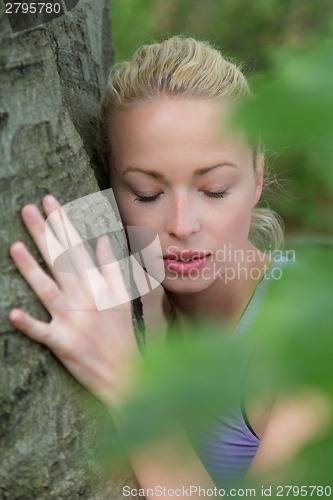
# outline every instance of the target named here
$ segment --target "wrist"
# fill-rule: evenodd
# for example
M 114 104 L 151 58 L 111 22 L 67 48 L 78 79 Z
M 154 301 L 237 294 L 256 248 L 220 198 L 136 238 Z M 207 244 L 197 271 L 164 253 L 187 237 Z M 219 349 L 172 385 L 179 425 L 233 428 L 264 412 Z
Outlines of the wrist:
M 125 406 L 127 402 L 131 400 L 133 395 L 135 382 L 137 379 L 137 374 L 143 363 L 143 359 L 137 348 L 137 350 L 124 358 L 119 363 L 117 369 L 112 371 L 112 380 L 103 388 L 98 390 L 98 397 L 107 407 L 111 413 L 116 415 L 120 413 L 123 406 Z

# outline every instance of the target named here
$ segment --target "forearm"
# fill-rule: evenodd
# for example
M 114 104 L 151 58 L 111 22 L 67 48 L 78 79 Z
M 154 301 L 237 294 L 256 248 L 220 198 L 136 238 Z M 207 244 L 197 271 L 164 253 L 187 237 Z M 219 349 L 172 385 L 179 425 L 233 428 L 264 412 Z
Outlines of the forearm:
M 191 492 L 191 498 L 196 499 L 202 498 L 203 494 L 199 495 L 199 490 L 215 489 L 215 485 L 195 452 L 191 443 L 185 431 L 180 424 L 173 426 L 172 435 L 162 437 L 157 441 L 142 445 L 139 449 L 125 450 L 128 459 L 136 476 L 141 488 L 146 492 L 146 498 L 149 500 L 154 500 L 161 497 L 161 491 L 165 492 L 165 498 L 169 496 L 184 496 L 179 492 L 186 491 Z M 126 432 L 122 424 L 119 414 L 115 415 L 114 411 L 111 410 L 115 423 L 117 429 L 119 433 Z

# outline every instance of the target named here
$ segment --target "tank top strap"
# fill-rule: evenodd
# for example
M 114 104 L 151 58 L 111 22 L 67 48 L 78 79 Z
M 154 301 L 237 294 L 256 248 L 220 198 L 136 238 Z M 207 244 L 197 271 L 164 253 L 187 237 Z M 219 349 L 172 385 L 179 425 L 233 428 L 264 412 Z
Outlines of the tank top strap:
M 272 253 L 273 260 L 271 264 L 255 289 L 239 321 L 232 334 L 232 337 L 243 335 L 253 322 L 258 312 L 265 293 L 273 280 L 281 278 L 281 268 L 287 265 L 291 262 L 287 257 L 279 253 Z

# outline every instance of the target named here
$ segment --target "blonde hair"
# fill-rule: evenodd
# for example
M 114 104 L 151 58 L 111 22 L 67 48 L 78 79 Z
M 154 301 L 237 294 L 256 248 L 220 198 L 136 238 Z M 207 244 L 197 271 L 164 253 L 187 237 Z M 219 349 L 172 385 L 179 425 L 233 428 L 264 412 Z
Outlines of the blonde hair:
M 223 57 L 221 53 L 215 49 L 207 42 L 179 36 L 174 36 L 161 42 L 142 46 L 134 54 L 132 58 L 111 69 L 108 80 L 100 105 L 98 124 L 98 144 L 103 164 L 108 173 L 111 150 L 108 137 L 108 132 L 110 120 L 114 111 L 125 109 L 137 103 L 153 99 L 162 94 L 204 99 L 233 99 L 237 100 L 251 96 L 251 91 L 246 78 L 238 66 Z M 281 220 L 274 212 L 267 208 L 254 208 L 252 212 L 250 236 L 252 241 L 262 247 L 279 248 L 283 241 L 283 232 Z

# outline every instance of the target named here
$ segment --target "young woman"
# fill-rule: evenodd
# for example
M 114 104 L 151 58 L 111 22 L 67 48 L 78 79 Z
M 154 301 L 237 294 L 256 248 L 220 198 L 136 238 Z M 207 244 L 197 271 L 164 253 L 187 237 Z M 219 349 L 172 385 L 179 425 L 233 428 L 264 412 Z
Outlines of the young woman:
M 267 209 L 255 209 L 262 193 L 264 174 L 264 156 L 260 150 L 252 147 L 242 133 L 229 132 L 227 119 L 235 102 L 249 95 L 249 87 L 242 72 L 207 43 L 174 36 L 162 43 L 143 46 L 111 75 L 100 106 L 99 135 L 101 150 L 124 225 L 146 226 L 158 231 L 165 269 L 163 309 L 168 317 L 171 313 L 186 334 L 190 335 L 192 322 L 199 317 L 209 317 L 228 325 L 231 336 L 247 323 L 249 311 L 262 292 L 263 276 L 269 277 L 276 262 L 273 257 L 263 255 L 253 242 L 263 237 L 273 248 L 278 248 L 283 237 L 277 217 Z M 134 362 L 142 362 L 132 326 L 130 304 L 93 313 L 94 303 L 85 274 L 58 274 L 51 266 L 46 246 L 44 218 L 35 206 L 29 204 L 22 209 L 23 221 L 53 274 L 53 279 L 44 272 L 21 242 L 14 243 L 10 250 L 14 263 L 53 317 L 49 324 L 41 322 L 17 308 L 10 313 L 11 322 L 29 337 L 48 346 L 78 380 L 110 407 L 120 431 L 122 427 L 117 410 L 126 399 L 131 383 L 131 370 Z M 153 447 L 129 457 L 140 484 L 145 489 L 160 485 L 172 488 L 194 484 L 211 487 L 214 481 L 246 473 L 254 456 L 253 470 L 284 456 L 294 440 L 283 432 L 286 445 L 283 452 L 272 452 L 270 444 L 279 431 L 280 412 L 276 420 L 270 404 L 253 409 L 247 408 L 245 394 L 238 410 L 228 423 L 222 423 L 201 462 L 181 425 L 172 440 L 160 445 L 158 457 Z M 102 270 L 95 275 L 96 288 L 101 294 L 114 293 L 124 286 L 120 270 L 111 274 Z M 108 260 L 111 251 L 106 238 L 102 237 L 97 244 L 97 257 L 101 265 Z M 189 451 L 186 463 L 171 465 L 179 444 Z M 59 207 L 58 201 L 46 195 L 43 205 L 46 216 Z M 61 236 L 55 227 L 54 245 L 62 246 Z M 81 311 L 70 310 L 74 297 L 82 306 Z M 143 306 L 149 312 L 149 295 Z M 162 303 L 159 314 L 163 322 Z

